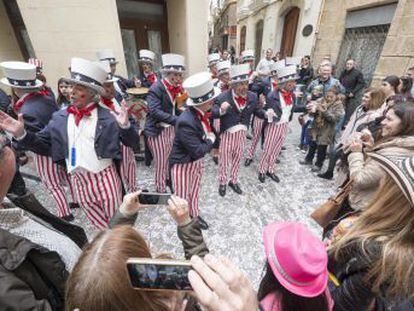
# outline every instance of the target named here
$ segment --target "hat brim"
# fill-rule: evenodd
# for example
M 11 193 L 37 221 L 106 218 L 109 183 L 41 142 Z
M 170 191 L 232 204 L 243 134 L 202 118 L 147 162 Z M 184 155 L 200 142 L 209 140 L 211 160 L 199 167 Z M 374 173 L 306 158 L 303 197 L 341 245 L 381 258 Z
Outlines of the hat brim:
M 203 102 L 198 103 L 200 102 L 195 103 L 191 98 L 188 98 L 186 102 L 186 106 L 193 107 L 199 106 L 205 103 L 214 99 L 221 94 L 220 89 L 216 87 L 214 87 L 214 93 L 212 97 L 207 100 Z
M 31 86 L 21 86 L 15 85 L 10 83 L 8 79 L 6 77 L 1 79 L 0 78 L 0 83 L 4 84 L 5 85 L 9 86 L 13 88 L 24 89 L 36 89 L 42 87 L 44 84 L 41 80 L 37 79 L 35 81 L 35 85 Z
M 187 72 L 185 70 L 171 69 L 161 69 L 160 72 L 164 74 L 171 73 L 183 73 Z
M 274 275 L 281 284 L 284 287 L 291 292 L 299 296 L 306 297 L 310 298 L 318 296 L 323 293 L 326 289 L 328 280 L 328 272 L 327 270 L 318 277 L 315 281 L 308 285 L 304 286 L 295 285 L 287 280 L 286 277 L 281 274 L 277 268 L 273 260 L 271 253 L 271 249 L 274 248 L 273 242 L 273 238 L 277 232 L 285 227 L 291 224 L 288 222 L 281 222 L 277 223 L 273 223 L 266 226 L 263 231 L 263 240 L 265 251 L 267 261 L 271 268 Z
M 138 62 L 141 63 L 145 63 L 154 64 L 155 61 L 154 60 L 144 59 L 140 59 L 139 57 Z
M 297 75 L 296 76 L 287 78 L 279 78 L 279 83 L 283 83 L 291 81 L 296 81 L 301 78 Z
M 77 80 L 75 79 L 67 78 L 63 77 L 62 80 L 62 81 L 67 82 L 71 84 L 78 84 L 89 88 L 98 92 L 98 94 L 102 95 L 104 92 L 104 88 L 100 86 L 91 84 L 91 83 L 86 82 Z
M 230 79 L 229 84 L 235 84 L 243 82 L 247 82 L 251 79 L 249 78 L 243 78 L 245 79 L 236 80 Z

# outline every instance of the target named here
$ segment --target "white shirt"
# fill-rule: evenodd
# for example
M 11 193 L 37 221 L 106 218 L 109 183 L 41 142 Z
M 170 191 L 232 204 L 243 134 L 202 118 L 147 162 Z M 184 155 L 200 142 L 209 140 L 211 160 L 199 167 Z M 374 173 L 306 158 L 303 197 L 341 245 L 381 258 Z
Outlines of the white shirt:
M 279 93 L 279 95 L 282 111 L 282 115 L 280 121 L 277 123 L 288 123 L 290 118 L 292 107 L 293 109 L 293 104 L 291 105 L 286 105 L 283 95 Z
M 77 127 L 75 123 L 75 117 L 73 114 L 69 114 L 67 122 L 68 136 L 68 144 L 69 156 L 66 160 L 68 172 L 71 173 L 77 170 L 85 170 L 94 173 L 98 173 L 112 164 L 112 159 L 99 159 L 95 150 L 95 138 L 98 115 L 98 109 L 93 109 L 90 117 L 84 116 Z M 75 155 L 72 160 L 73 155 L 73 147 Z
M 258 74 L 265 75 L 269 75 L 271 71 L 271 67 L 274 63 L 273 59 L 267 60 L 266 58 L 262 58 L 264 59 L 261 59 L 256 68 L 256 72 L 257 70 Z

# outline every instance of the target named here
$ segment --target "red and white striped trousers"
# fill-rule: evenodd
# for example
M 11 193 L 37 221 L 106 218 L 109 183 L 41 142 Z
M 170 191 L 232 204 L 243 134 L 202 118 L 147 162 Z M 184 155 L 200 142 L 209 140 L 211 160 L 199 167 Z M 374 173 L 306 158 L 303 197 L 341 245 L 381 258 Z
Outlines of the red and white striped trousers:
M 71 184 L 67 173 L 64 168 L 53 162 L 51 157 L 35 154 L 34 156 L 34 160 L 37 173 L 40 179 L 45 188 L 50 192 L 56 203 L 58 208 L 58 213 L 59 217 L 67 216 L 67 215 L 71 214 L 66 196 L 65 185 L 69 186 L 70 193 L 72 197 L 73 202 L 76 202 Z
M 168 169 L 169 171 L 168 159 L 171 152 L 175 135 L 175 130 L 173 126 L 162 129 L 159 135 L 155 137 L 148 137 L 148 145 L 153 156 L 155 164 L 155 181 L 157 192 L 166 192 L 166 181 L 168 177 Z
M 254 116 L 253 123 L 253 135 L 250 146 L 247 153 L 247 157 L 248 159 L 252 159 L 258 143 L 260 139 L 262 132 L 264 120 Z
M 274 168 L 276 160 L 280 153 L 285 139 L 288 128 L 288 123 L 269 123 L 265 128 L 264 136 L 265 134 L 264 150 L 260 161 L 259 168 L 259 173 L 264 174 L 267 172 L 274 173 Z
M 213 125 L 214 129 L 216 132 L 217 133 L 221 132 L 220 131 L 220 120 L 219 118 L 215 118 L 214 120 L 213 118 Z
M 246 141 L 246 130 L 241 130 L 234 133 L 226 132 L 222 133 L 220 137 L 219 155 L 220 159 L 219 164 L 219 185 L 227 185 L 227 170 L 230 162 L 231 164 L 231 179 L 230 179 L 232 183 L 237 183 L 238 178 L 238 174 L 240 167 L 240 163 L 243 153 Z
M 71 179 L 75 190 L 78 195 L 79 203 L 81 207 L 84 211 L 87 217 L 96 228 L 101 229 L 107 228 L 109 221 L 116 211 L 122 202 L 122 194 L 121 181 L 114 165 L 112 165 L 98 173 L 94 173 L 83 170 L 76 171 L 71 174 Z
M 171 169 L 171 176 L 173 184 L 174 193 L 179 197 L 186 199 L 189 205 L 190 211 L 190 216 L 197 217 L 199 214 L 199 209 L 198 205 L 199 193 L 201 184 L 201 180 L 204 169 L 203 159 L 199 159 L 199 160 L 192 162 L 181 164 L 174 164 Z
M 123 183 L 126 193 L 134 192 L 137 190 L 136 175 L 136 169 L 134 152 L 132 148 L 121 144 L 122 158 L 120 165 L 120 171 L 121 179 Z

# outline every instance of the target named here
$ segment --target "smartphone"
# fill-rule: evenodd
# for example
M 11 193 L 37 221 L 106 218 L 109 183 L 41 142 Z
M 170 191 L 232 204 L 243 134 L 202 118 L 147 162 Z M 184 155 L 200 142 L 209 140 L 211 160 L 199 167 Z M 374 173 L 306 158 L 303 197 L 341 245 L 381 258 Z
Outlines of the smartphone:
M 158 193 L 142 192 L 142 193 L 138 195 L 138 199 L 140 203 L 140 204 L 147 205 L 168 205 L 168 201 L 171 197 L 171 194 L 163 193 Z
M 127 268 L 131 284 L 134 289 L 150 291 L 168 290 L 175 291 L 191 291 L 192 289 L 188 277 L 188 273 L 191 269 L 191 265 L 189 261 L 185 261 L 166 259 L 136 258 L 130 258 L 127 262 Z

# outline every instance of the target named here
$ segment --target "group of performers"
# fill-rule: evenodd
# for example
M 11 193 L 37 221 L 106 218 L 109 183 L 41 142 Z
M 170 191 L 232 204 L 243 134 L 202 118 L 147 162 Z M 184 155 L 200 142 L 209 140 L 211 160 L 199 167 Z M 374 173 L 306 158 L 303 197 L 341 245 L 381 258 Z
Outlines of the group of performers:
M 37 171 L 42 182 L 51 193 L 59 209 L 59 216 L 70 221 L 73 217 L 66 198 L 65 185 L 69 186 L 72 200 L 83 209 L 89 220 L 98 228 L 105 228 L 122 200 L 122 193 L 137 191 L 136 168 L 134 153 L 139 147 L 141 132 L 145 137 L 145 144 L 153 159 L 156 192 L 165 193 L 168 187 L 178 196 L 188 200 L 192 217 L 197 217 L 201 228 L 206 230 L 209 226 L 199 215 L 199 196 L 205 156 L 210 153 L 218 166 L 218 191 L 220 196 L 225 196 L 227 185 L 237 194 L 243 193 L 238 177 L 243 155 L 246 150 L 245 166 L 252 164 L 257 146 L 262 138 L 263 151 L 259 163 L 258 178 L 263 184 L 267 178 L 279 183 L 279 178 L 276 174 L 276 160 L 281 150 L 293 112 L 295 82 L 298 77 L 296 66 L 280 61 L 271 65 L 268 76 L 256 75 L 253 70 L 254 54 L 252 50 L 243 51 L 239 64 L 231 65 L 229 61 L 223 61 L 217 53 L 208 55 L 209 71 L 194 74 L 183 81 L 185 70 L 185 57 L 177 54 L 162 54 L 162 66 L 159 73 L 154 72 L 155 54 L 148 50 L 141 50 L 139 60 L 142 72 L 140 78 L 126 79 L 115 74 L 117 61 L 111 50 L 105 50 L 98 53 L 98 62 L 74 57 L 71 61 L 69 77 L 63 77 L 64 82 L 73 86 L 68 106 L 59 109 L 52 92 L 36 77 L 36 65 L 20 62 L 5 62 L 0 64 L 6 76 L 0 81 L 11 88 L 16 99 L 12 104 L 16 119 L 0 111 L 0 128 L 13 138 L 16 149 L 34 151 Z M 145 88 L 146 120 L 138 120 L 126 99 L 130 89 Z M 252 138 L 250 146 L 246 149 L 246 138 L 252 126 Z M 144 123 L 144 128 L 140 129 L 139 123 Z

